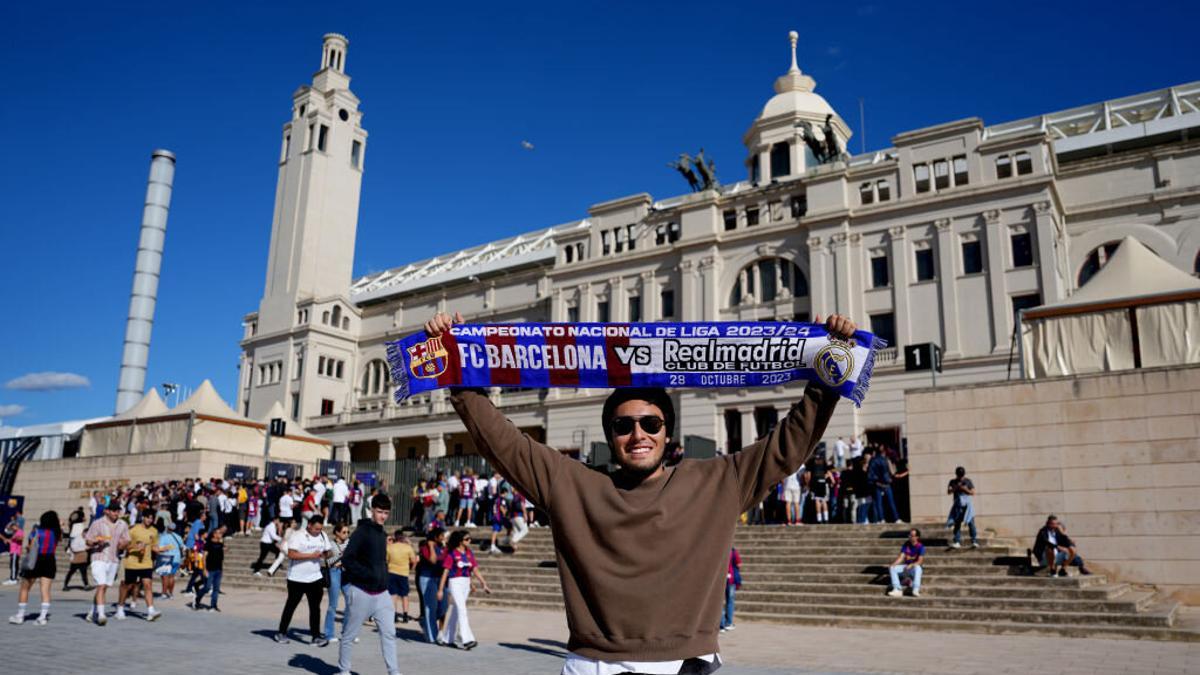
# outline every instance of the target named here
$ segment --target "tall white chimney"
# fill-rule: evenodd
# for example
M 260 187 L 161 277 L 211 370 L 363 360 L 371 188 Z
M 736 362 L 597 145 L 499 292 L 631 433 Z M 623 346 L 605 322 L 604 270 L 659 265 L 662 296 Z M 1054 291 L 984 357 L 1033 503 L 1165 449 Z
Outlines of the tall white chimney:
M 115 414 L 119 414 L 134 406 L 144 395 L 148 356 L 169 207 L 172 192 L 176 159 L 172 152 L 158 148 L 152 156 L 134 275 L 133 279 L 117 394 Z

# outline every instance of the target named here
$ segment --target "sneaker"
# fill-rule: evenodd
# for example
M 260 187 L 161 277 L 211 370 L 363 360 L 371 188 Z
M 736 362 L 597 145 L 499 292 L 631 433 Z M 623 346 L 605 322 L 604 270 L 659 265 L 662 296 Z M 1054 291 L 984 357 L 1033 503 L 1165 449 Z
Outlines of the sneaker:
M 287 636 L 283 633 L 276 633 L 273 638 L 276 643 L 281 644 L 289 644 L 290 642 Z
M 104 626 L 107 622 L 107 618 L 105 614 L 101 614 L 95 618 L 95 623 L 99 626 Z
M 18 584 L 16 580 L 15 580 L 10 579 L 3 582 L 3 585 L 14 585 Z
M 90 611 L 89 613 L 85 614 L 84 621 L 90 623 L 94 623 L 94 620 L 93 615 Z
M 1085 567 L 1081 567 L 1080 570 L 1080 574 L 1085 576 L 1089 576 L 1093 574 L 1089 569 Z
M 155 608 L 150 608 L 145 616 L 146 620 L 152 622 L 156 620 L 162 616 L 161 612 L 154 609 Z
M 210 612 L 215 612 L 219 613 L 220 609 L 218 607 L 214 606 L 210 606 L 207 611 Z
M 733 629 L 734 631 L 736 627 L 734 624 L 730 624 L 727 626 L 727 630 L 732 631 Z
M 201 609 L 201 606 L 198 601 L 192 601 L 185 606 L 197 611 Z
M 961 547 L 961 543 L 957 542 L 952 542 L 949 547 L 953 549 L 960 549 Z
M 1068 576 L 1067 570 L 1065 568 L 1059 570 L 1057 576 L 1060 578 L 1064 578 Z
M 723 627 L 722 626 L 719 630 L 719 633 L 725 633 L 727 632 L 727 628 Z
M 123 608 L 119 608 L 115 614 L 114 618 L 118 621 L 124 621 L 127 617 L 125 613 Z
M 975 541 L 974 540 L 971 544 L 972 549 L 976 549 L 980 548 L 980 546 L 979 542 Z
M 403 623 L 406 624 L 410 622 L 411 618 L 408 613 L 403 613 L 400 620 L 402 624 Z
M 8 620 L 9 624 L 20 625 L 25 622 L 25 618 L 24 614 L 15 614 L 17 615 L 10 616 Z
M 462 649 L 469 651 L 478 645 L 478 641 L 471 641 L 462 645 Z
M 260 571 L 255 571 L 253 574 L 253 576 L 257 577 L 261 577 L 262 576 L 262 572 Z
M 35 625 L 43 626 L 48 624 L 48 617 L 43 615 L 39 615 L 39 617 L 35 621 Z
M 899 589 L 892 589 L 887 592 L 887 596 L 892 597 L 903 597 L 903 592 Z
M 312 643 L 315 646 L 319 648 L 327 647 L 331 641 L 323 637 L 319 637 L 314 639 Z
M 911 594 L 911 597 L 918 598 L 920 597 L 920 593 L 919 590 L 914 589 Z
M 340 638 L 335 636 L 328 639 L 329 643 L 338 643 L 340 642 Z

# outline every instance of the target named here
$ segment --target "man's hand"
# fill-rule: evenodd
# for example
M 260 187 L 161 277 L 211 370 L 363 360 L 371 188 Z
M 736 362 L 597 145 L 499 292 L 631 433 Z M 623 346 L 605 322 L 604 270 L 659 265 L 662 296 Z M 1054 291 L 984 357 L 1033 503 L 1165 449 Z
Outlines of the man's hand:
M 431 338 L 439 337 L 443 333 L 449 330 L 453 325 L 465 323 L 461 313 L 455 311 L 453 319 L 448 314 L 439 312 L 430 320 L 425 323 L 424 328 L 427 335 Z
M 838 314 L 831 314 L 824 323 L 827 330 L 831 336 L 847 340 L 853 337 L 857 329 L 856 324 L 848 317 Z M 820 315 L 816 315 L 814 322 L 820 324 L 822 320 Z

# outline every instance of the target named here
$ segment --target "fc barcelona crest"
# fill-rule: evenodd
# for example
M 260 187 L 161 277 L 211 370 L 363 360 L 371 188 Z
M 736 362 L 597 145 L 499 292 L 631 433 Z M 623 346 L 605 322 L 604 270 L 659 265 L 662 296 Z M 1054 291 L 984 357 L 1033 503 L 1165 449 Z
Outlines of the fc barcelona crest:
M 418 343 L 408 348 L 410 371 L 414 377 L 430 379 L 436 378 L 445 372 L 447 367 L 448 353 L 440 338 L 431 338 L 422 343 Z

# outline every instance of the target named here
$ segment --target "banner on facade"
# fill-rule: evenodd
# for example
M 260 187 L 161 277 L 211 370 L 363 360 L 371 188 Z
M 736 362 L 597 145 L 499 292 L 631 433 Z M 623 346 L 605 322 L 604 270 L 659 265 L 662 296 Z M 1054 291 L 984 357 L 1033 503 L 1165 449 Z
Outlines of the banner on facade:
M 778 385 L 797 380 L 820 382 L 860 406 L 869 387 L 876 351 L 887 345 L 867 331 L 858 331 L 849 341 L 830 337 L 823 324 L 786 322 L 709 322 L 697 323 L 462 324 L 433 339 L 421 331 L 386 345 L 398 403 L 415 394 L 449 386 L 542 388 L 547 387 L 599 388 L 631 387 L 738 388 Z

